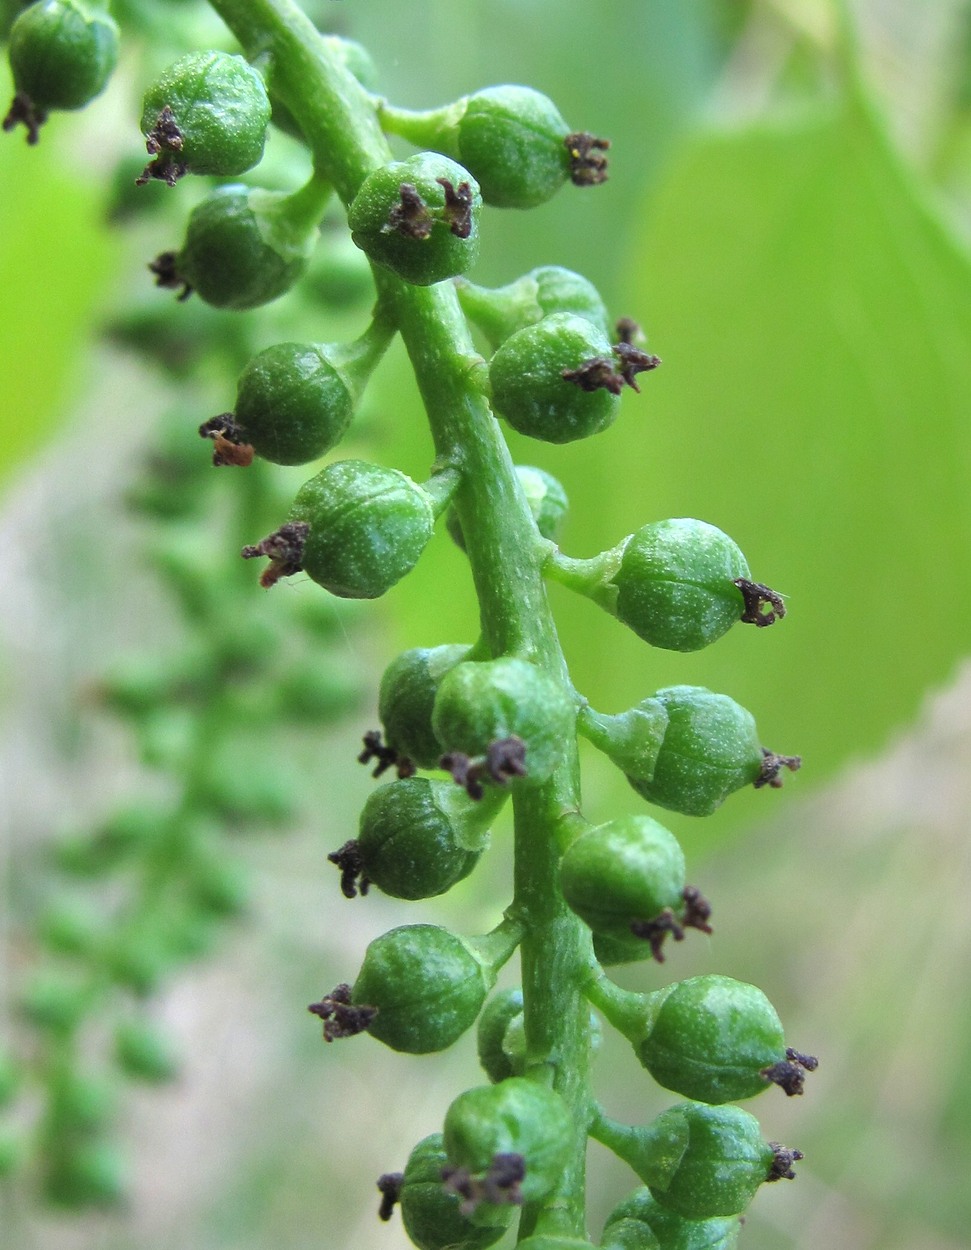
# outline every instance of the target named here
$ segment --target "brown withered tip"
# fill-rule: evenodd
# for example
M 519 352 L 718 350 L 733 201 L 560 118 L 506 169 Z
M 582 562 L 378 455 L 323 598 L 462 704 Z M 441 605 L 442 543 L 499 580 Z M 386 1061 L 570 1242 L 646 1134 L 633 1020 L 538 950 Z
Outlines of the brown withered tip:
M 301 571 L 303 551 L 310 526 L 304 522 L 288 522 L 257 544 L 245 546 L 241 552 L 242 558 L 249 559 L 265 556 L 270 559 L 270 563 L 260 576 L 260 585 L 268 589 L 281 579 Z
M 439 762 L 441 767 L 452 775 L 454 781 L 465 789 L 471 799 L 478 801 L 484 797 L 484 782 L 488 780 L 498 785 L 504 785 L 512 778 L 527 776 L 525 743 L 514 734 L 506 738 L 496 740 L 490 743 L 484 756 L 472 757 L 460 752 L 451 752 L 442 756 Z
M 434 223 L 434 219 L 427 205 L 413 184 L 401 183 L 399 189 L 400 201 L 391 208 L 383 231 L 387 233 L 397 233 L 405 237 L 423 241 L 429 237 Z
M 166 104 L 158 115 L 152 130 L 145 136 L 147 153 L 154 157 L 135 181 L 135 185 L 144 185 L 153 180 L 162 181 L 173 188 L 178 181 L 188 173 L 188 166 L 177 158 L 184 145 L 184 136 L 175 121 L 171 107 Z
M 353 899 L 359 894 L 363 897 L 367 895 L 371 883 L 364 870 L 364 865 L 359 842 L 355 840 L 348 840 L 336 851 L 328 854 L 327 859 L 338 867 L 341 873 L 340 888 L 345 898 Z
M 367 1005 L 354 1005 L 351 1001 L 351 987 L 345 983 L 340 983 L 330 994 L 326 995 L 318 1002 L 309 1005 L 307 1010 L 322 1020 L 324 1040 L 329 1043 L 335 1040 L 356 1035 L 366 1030 L 378 1013 L 378 1008 Z
M 590 186 L 602 184 L 608 177 L 607 169 L 608 163 L 605 153 L 611 145 L 609 140 L 598 138 L 587 132 L 576 132 L 565 136 L 564 143 L 569 153 L 571 182 L 578 186 Z
M 636 392 L 640 393 L 640 388 L 634 379 L 636 374 L 656 369 L 662 363 L 659 357 L 645 352 L 637 348 L 627 341 L 623 339 L 613 347 L 612 351 L 619 361 L 619 365 L 617 371 L 622 381 Z
M 471 234 L 473 222 L 472 215 L 472 207 L 473 199 L 470 185 L 467 181 L 460 183 L 456 189 L 448 179 L 438 177 L 436 181 L 442 186 L 445 196 L 445 203 L 443 211 L 443 219 L 453 235 L 461 239 L 467 239 Z
M 398 779 L 405 779 L 414 776 L 417 770 L 413 761 L 406 756 L 399 754 L 397 750 L 389 745 L 384 744 L 380 730 L 369 730 L 363 736 L 363 750 L 357 757 L 358 763 L 367 764 L 373 759 L 377 761 L 371 776 L 378 778 L 391 767 L 396 767 Z
M 786 613 L 786 606 L 782 595 L 765 585 L 742 578 L 738 578 L 732 583 L 741 591 L 743 598 L 743 612 L 740 619 L 743 623 L 750 623 L 760 627 L 766 627 L 785 617 Z
M 252 464 L 255 455 L 254 448 L 245 441 L 245 437 L 235 422 L 234 413 L 228 412 L 216 416 L 201 424 L 198 431 L 201 437 L 211 439 L 214 445 L 212 460 L 214 466 L 230 466 L 247 467 Z
M 783 783 L 782 770 L 784 769 L 790 772 L 797 772 L 802 766 L 802 757 L 780 755 L 762 747 L 763 755 L 759 774 L 753 783 L 755 789 L 759 789 L 768 786 L 776 789 L 781 788 Z
M 793 1164 L 805 1158 L 802 1151 L 788 1148 L 776 1142 L 768 1142 L 769 1147 L 773 1150 L 773 1159 L 766 1177 L 766 1182 L 773 1182 L 783 1179 L 796 1179 Z
M 650 945 L 652 957 L 656 962 L 661 963 L 665 961 L 663 946 L 669 933 L 675 941 L 683 941 L 685 937 L 683 922 L 679 922 L 671 908 L 665 908 L 659 915 L 649 920 L 635 920 L 630 925 L 630 931 L 634 936 L 647 941 Z
M 561 375 L 564 380 L 578 386 L 582 390 L 589 393 L 604 388 L 614 395 L 618 395 L 623 391 L 624 381 L 614 361 L 606 357 L 592 357 L 573 369 L 562 370 Z
M 714 930 L 709 922 L 712 912 L 712 908 L 710 903 L 697 887 L 688 885 L 683 889 L 682 896 L 685 906 L 685 910 L 682 922 L 685 927 L 695 928 L 707 934 L 711 934 Z
M 178 302 L 183 302 L 188 299 L 192 292 L 192 287 L 178 272 L 178 254 L 174 251 L 167 251 L 159 254 L 148 266 L 149 271 L 155 275 L 157 287 L 167 289 L 182 289 L 178 297 Z
M 381 1200 L 378 1212 L 379 1219 L 386 1222 L 391 1219 L 395 1205 L 400 1201 L 401 1190 L 404 1178 L 402 1173 L 389 1173 L 379 1177 L 376 1184 L 381 1196 Z
M 442 1169 L 441 1177 L 446 1188 L 460 1197 L 460 1213 L 466 1217 L 471 1216 L 482 1202 L 494 1205 L 522 1205 L 521 1184 L 526 1175 L 525 1158 L 520 1154 L 508 1152 L 495 1154 L 484 1177 L 477 1179 L 466 1168 L 448 1166 Z
M 9 109 L 2 122 L 3 132 L 10 132 L 19 124 L 24 124 L 26 132 L 26 144 L 33 146 L 38 143 L 40 127 L 49 119 L 47 111 L 37 107 L 26 93 L 18 91 L 14 96 Z

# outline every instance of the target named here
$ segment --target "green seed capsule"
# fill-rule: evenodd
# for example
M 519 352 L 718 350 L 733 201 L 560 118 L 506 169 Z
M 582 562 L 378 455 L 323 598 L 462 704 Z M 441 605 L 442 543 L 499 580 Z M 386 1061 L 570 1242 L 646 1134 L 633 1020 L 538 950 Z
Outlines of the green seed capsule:
M 281 343 L 264 350 L 249 363 L 238 380 L 235 420 L 241 440 L 252 445 L 257 454 L 276 464 L 299 465 L 318 458 L 337 445 L 349 426 L 353 414 L 354 397 L 343 374 L 335 365 L 327 346 L 315 344 Z
M 187 283 L 206 303 L 218 308 L 241 310 L 253 308 L 279 298 L 291 288 L 305 270 L 317 238 L 316 224 L 291 228 L 289 208 L 292 198 L 287 194 L 247 188 L 238 184 L 220 187 L 193 209 L 189 218 L 184 245 L 174 262 L 179 281 Z
M 415 777 L 400 779 L 373 791 L 361 813 L 358 847 L 363 875 L 386 894 L 405 899 L 429 898 L 444 893 L 473 870 L 488 839 L 487 827 L 493 810 L 476 803 L 451 783 Z
M 501 990 L 491 997 L 479 1017 L 477 1027 L 477 1051 L 480 1064 L 491 1081 L 497 1083 L 513 1076 L 521 1076 L 524 1070 L 525 1052 L 525 1036 L 523 1030 L 523 996 L 520 988 Z
M 786 1046 L 781 1022 L 770 1002 L 758 987 L 718 975 L 704 975 L 687 979 L 658 993 L 643 1040 L 635 1048 L 642 1063 L 661 1086 L 702 1103 L 717 1104 L 749 1098 L 768 1088 L 771 1080 L 762 1073 L 786 1061 Z
M 216 50 L 186 54 L 167 69 L 145 94 L 141 123 L 150 154 L 156 157 L 143 176 L 173 182 L 184 173 L 208 174 L 226 177 L 238 176 L 261 161 L 271 109 L 262 76 L 241 57 Z
M 644 1187 L 637 1190 L 615 1208 L 607 1219 L 603 1241 L 605 1250 L 613 1250 L 613 1242 L 609 1236 L 614 1228 L 634 1222 L 638 1223 L 649 1229 L 656 1239 L 658 1250 L 735 1250 L 742 1225 L 737 1217 L 717 1217 L 706 1220 L 687 1220 L 657 1202 L 648 1188 Z
M 432 725 L 436 736 L 446 749 L 473 757 L 485 756 L 492 743 L 514 737 L 524 742 L 526 775 L 520 783 L 531 787 L 547 781 L 562 759 L 574 732 L 574 712 L 571 698 L 563 686 L 531 663 L 514 657 L 502 657 L 493 661 L 460 663 L 443 678 L 434 702 Z
M 492 289 L 479 286 L 463 279 L 456 282 L 458 296 L 464 312 L 485 334 L 493 348 L 497 348 L 514 333 L 555 313 L 568 312 L 586 318 L 607 338 L 611 329 L 606 308 L 596 288 L 584 277 L 561 266 L 543 266 L 534 269 L 506 286 Z
M 650 776 L 627 774 L 635 790 L 651 803 L 690 815 L 702 816 L 710 814 L 733 792 L 758 780 L 762 771 L 764 753 L 758 738 L 754 719 L 748 711 L 728 697 L 700 687 L 676 686 L 657 691 L 652 701 L 663 707 L 668 719 Z
M 375 1007 L 378 1012 L 367 1031 L 394 1050 L 418 1054 L 446 1049 L 475 1022 L 495 975 L 482 965 L 469 943 L 440 926 L 418 924 L 394 929 L 371 942 L 352 993 L 353 1004 Z
M 625 547 L 620 567 L 614 577 L 617 594 L 615 615 L 643 639 L 656 647 L 685 652 L 701 649 L 724 635 L 742 616 L 745 602 L 734 580 L 749 577 L 748 565 L 736 544 L 720 530 L 704 522 L 691 519 L 673 519 L 646 525 L 632 536 Z
M 509 336 L 492 358 L 489 369 L 493 408 L 519 433 L 558 445 L 596 434 L 611 425 L 619 411 L 619 395 L 604 385 L 590 390 L 563 376 L 581 369 L 594 360 L 601 360 L 611 370 L 612 348 L 605 335 L 590 321 L 573 313 L 555 313 Z
M 688 1101 L 661 1114 L 650 1127 L 664 1131 L 675 1130 L 684 1134 L 683 1150 L 678 1159 L 667 1161 L 656 1180 L 647 1179 L 652 1194 L 659 1204 L 688 1220 L 709 1220 L 713 1217 L 738 1215 L 747 1208 L 758 1189 L 769 1177 L 775 1157 L 773 1148 L 763 1140 L 757 1119 L 736 1106 L 712 1107 Z
M 546 471 L 533 466 L 517 465 L 515 470 L 531 513 L 541 536 L 553 542 L 557 541 L 569 507 L 568 498 L 560 482 Z M 450 509 L 446 518 L 446 524 L 451 537 L 460 548 L 465 550 L 465 540 L 455 509 Z
M 378 598 L 412 570 L 431 537 L 434 518 L 432 502 L 427 492 L 400 471 L 357 460 L 334 462 L 301 487 L 294 500 L 288 520 L 309 525 L 300 562 L 309 577 L 338 597 L 367 599 Z
M 517 1250 L 595 1250 L 593 1243 L 585 1239 L 547 1234 L 535 1234 L 517 1243 Z
M 112 1142 L 94 1138 L 57 1145 L 47 1154 L 43 1179 L 44 1194 L 52 1203 L 69 1208 L 94 1207 L 114 1207 L 124 1199 L 128 1183 L 124 1159 L 116 1146 Z
M 27 97 L 31 105 L 42 114 L 49 110 L 79 110 L 103 91 L 118 60 L 119 44 L 118 27 L 103 7 L 80 0 L 40 0 L 21 12 L 11 27 L 9 39 L 9 59 L 17 92 Z
M 373 172 L 365 179 L 347 214 L 353 240 L 373 262 L 392 270 L 405 281 L 420 286 L 433 284 L 465 272 L 474 264 L 478 249 L 478 217 L 481 201 L 478 185 L 465 168 L 446 157 L 433 153 L 421 153 L 404 161 L 391 163 Z
M 468 97 L 457 131 L 458 159 L 469 169 L 480 184 L 484 202 L 501 207 L 527 209 L 546 202 L 559 190 L 570 174 L 570 154 L 565 142 L 570 129 L 548 97 L 526 86 L 503 85 L 482 90 Z
M 517 1213 L 514 1206 L 495 1207 L 489 1224 L 474 1223 L 460 1212 L 460 1197 L 442 1183 L 442 1171 L 448 1164 L 442 1134 L 436 1133 L 420 1141 L 412 1151 L 405 1168 L 400 1193 L 401 1212 L 406 1232 L 413 1243 L 421 1250 L 484 1250 L 500 1238 Z
M 598 934 L 632 944 L 639 940 L 631 936 L 631 922 L 655 920 L 666 909 L 681 909 L 685 883 L 685 864 L 683 852 L 674 836 L 653 819 L 628 815 L 582 833 L 570 846 L 561 860 L 560 885 L 568 905 Z
M 496 1155 L 515 1154 L 524 1159 L 525 1175 L 521 1183 L 521 1197 L 526 1204 L 542 1198 L 559 1182 L 572 1151 L 574 1127 L 570 1111 L 560 1096 L 550 1089 L 524 1077 L 511 1077 L 499 1083 L 470 1089 L 455 1099 L 447 1111 L 444 1123 L 444 1141 L 449 1160 L 454 1166 L 467 1169 L 473 1178 L 482 1178 L 488 1173 Z
M 448 672 L 467 657 L 471 647 L 455 644 L 428 648 L 417 648 L 401 653 L 385 670 L 380 683 L 378 708 L 386 742 L 401 757 L 406 757 L 420 768 L 436 768 L 444 749 L 432 729 L 431 719 L 434 701 L 441 681 Z

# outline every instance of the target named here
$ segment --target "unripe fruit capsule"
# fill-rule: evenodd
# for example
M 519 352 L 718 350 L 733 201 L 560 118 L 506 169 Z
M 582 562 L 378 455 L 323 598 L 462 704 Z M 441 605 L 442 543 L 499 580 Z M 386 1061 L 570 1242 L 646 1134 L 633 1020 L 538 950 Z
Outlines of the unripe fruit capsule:
M 421 924 L 396 928 L 375 939 L 368 948 L 351 996 L 354 1005 L 375 1007 L 378 1011 L 367 1031 L 393 1049 L 417 1055 L 445 1049 L 474 1023 L 494 978 L 466 941 L 442 927 Z
M 434 518 L 431 498 L 421 487 L 400 471 L 356 460 L 333 462 L 299 489 L 290 512 L 288 520 L 309 525 L 300 564 L 308 576 L 339 597 L 372 599 L 385 593 L 414 567 L 431 537 Z
M 772 1005 L 759 988 L 721 975 L 701 975 L 683 981 L 657 993 L 643 1040 L 634 1045 L 641 1062 L 661 1086 L 693 1099 L 713 1105 L 753 1097 L 769 1087 L 770 1081 L 762 1072 L 787 1059 L 783 1027 Z
M 526 776 L 516 783 L 532 787 L 547 781 L 563 757 L 574 730 L 574 710 L 570 696 L 560 683 L 528 661 L 509 656 L 489 661 L 460 663 L 443 678 L 435 699 L 432 718 L 433 731 L 446 750 L 473 757 L 485 755 L 491 743 L 515 736 L 525 744 Z
M 293 198 L 287 194 L 249 188 L 239 185 L 221 186 L 193 209 L 188 221 L 184 246 L 174 261 L 178 280 L 186 283 L 213 307 L 240 310 L 250 309 L 275 300 L 291 288 L 304 271 L 317 238 L 316 224 L 307 229 L 291 229 L 288 210 Z
M 423 152 L 404 161 L 391 163 L 372 172 L 364 181 L 347 214 L 354 242 L 375 263 L 390 269 L 407 282 L 424 287 L 466 272 L 476 260 L 478 248 L 478 216 L 481 200 L 478 186 L 467 170 L 445 156 Z
M 239 378 L 235 414 L 235 418 L 241 439 L 251 445 L 258 455 L 274 463 L 285 465 L 299 465 L 318 458 L 337 445 L 349 426 L 353 414 L 354 398 L 341 372 L 335 365 L 326 346 L 315 344 L 281 343 L 264 350 L 249 363 Z
M 668 717 L 650 776 L 627 776 L 635 790 L 651 803 L 689 815 L 702 816 L 710 814 L 734 791 L 756 782 L 762 771 L 764 753 L 758 738 L 755 721 L 749 712 L 727 696 L 715 693 L 702 687 L 676 686 L 658 690 L 651 701 L 661 705 Z
M 587 319 L 607 338 L 611 329 L 606 308 L 597 290 L 589 280 L 566 268 L 550 265 L 536 268 L 506 286 L 490 289 L 460 279 L 456 283 L 458 295 L 464 312 L 485 334 L 493 348 L 497 348 L 514 333 L 555 313 L 569 312 Z
M 9 59 L 17 92 L 27 97 L 35 109 L 43 113 L 50 109 L 69 110 L 80 109 L 103 91 L 117 62 L 119 47 L 118 27 L 103 7 L 80 0 L 40 0 L 22 11 L 12 25 L 9 37 Z
M 511 1205 L 494 1207 L 492 1222 L 486 1224 L 474 1223 L 460 1212 L 460 1197 L 442 1183 L 442 1172 L 448 1163 L 442 1134 L 436 1133 L 420 1141 L 411 1152 L 403 1175 L 399 1198 L 405 1230 L 413 1243 L 421 1250 L 484 1250 L 500 1238 L 515 1216 L 517 1210 Z
M 406 651 L 393 660 L 382 676 L 379 689 L 378 708 L 386 743 L 401 757 L 407 758 L 420 768 L 436 768 L 444 749 L 433 731 L 431 721 L 434 702 L 441 681 L 448 672 L 467 657 L 471 648 L 460 644 L 448 644 L 431 648 L 417 648 Z
M 743 595 L 733 581 L 749 577 L 748 565 L 738 546 L 722 531 L 702 521 L 684 518 L 648 524 L 631 536 L 625 548 L 619 569 L 613 578 L 617 593 L 616 616 L 647 642 L 660 648 L 686 652 L 700 649 L 719 639 L 741 618 L 744 608 Z
M 240 56 L 218 51 L 188 53 L 169 67 L 145 94 L 141 124 L 151 153 L 157 157 L 142 176 L 173 182 L 184 173 L 208 174 L 225 177 L 238 176 L 256 165 L 262 158 L 271 107 L 261 75 Z
M 681 908 L 685 883 L 685 861 L 680 845 L 671 833 L 651 818 L 628 815 L 584 832 L 567 848 L 560 865 L 560 885 L 568 905 L 597 933 L 634 944 L 637 940 L 631 934 L 631 922 L 653 920 L 666 909 Z
M 398 898 L 417 899 L 441 895 L 473 870 L 488 838 L 486 828 L 491 811 L 473 802 L 451 783 L 414 777 L 396 780 L 372 792 L 361 814 L 358 847 L 363 875 L 385 893 Z
M 523 1074 L 525 1053 L 525 1037 L 522 1030 L 523 1014 L 523 997 L 521 989 L 513 988 L 497 992 L 490 998 L 479 1017 L 477 1025 L 477 1051 L 480 1065 L 493 1083 Z
M 449 1160 L 455 1166 L 467 1169 L 473 1177 L 482 1177 L 488 1172 L 496 1155 L 516 1154 L 524 1159 L 525 1175 L 521 1183 L 521 1195 L 525 1204 L 543 1198 L 559 1181 L 571 1154 L 575 1129 L 570 1111 L 561 1097 L 551 1089 L 524 1077 L 511 1077 L 499 1083 L 470 1089 L 456 1098 L 449 1108 L 444 1121 L 444 1141 Z
M 517 465 L 515 470 L 531 513 L 541 536 L 553 542 L 557 540 L 568 510 L 569 504 L 565 491 L 560 482 L 545 470 L 533 466 Z M 465 540 L 457 514 L 454 509 L 450 509 L 446 518 L 446 524 L 451 537 L 460 548 L 465 550 Z
M 555 313 L 511 335 L 493 355 L 489 368 L 493 407 L 518 433 L 559 445 L 592 435 L 608 427 L 616 419 L 620 404 L 619 395 L 602 386 L 589 391 L 564 377 L 564 372 L 576 371 L 594 359 L 612 361 L 612 348 L 604 333 L 584 317 L 565 312 Z

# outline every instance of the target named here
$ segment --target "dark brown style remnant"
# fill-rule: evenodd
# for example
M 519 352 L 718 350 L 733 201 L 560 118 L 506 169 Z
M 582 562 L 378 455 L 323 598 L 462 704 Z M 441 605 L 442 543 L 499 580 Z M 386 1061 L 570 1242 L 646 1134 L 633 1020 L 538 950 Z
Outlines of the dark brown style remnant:
M 395 748 L 383 743 L 381 732 L 377 730 L 369 730 L 363 736 L 364 749 L 357 757 L 358 763 L 367 764 L 373 759 L 377 761 L 371 776 L 378 778 L 391 767 L 395 767 L 400 780 L 416 775 L 416 766 L 411 759 L 398 753 Z
M 378 1178 L 377 1187 L 381 1195 L 381 1201 L 378 1212 L 379 1219 L 386 1222 L 391 1219 L 395 1205 L 400 1201 L 401 1190 L 404 1178 L 402 1173 L 384 1174 Z
M 790 757 L 774 753 L 763 747 L 763 758 L 759 774 L 753 784 L 756 789 L 768 786 L 772 788 L 781 788 L 783 781 L 781 771 L 785 769 L 791 772 L 798 771 L 802 763 L 802 758 L 798 756 Z
M 399 187 L 400 201 L 389 211 L 387 223 L 383 230 L 388 233 L 397 233 L 405 237 L 423 241 L 430 236 L 434 222 L 433 217 L 427 205 L 413 184 L 403 183 Z
M 19 124 L 23 124 L 27 131 L 26 140 L 29 145 L 36 145 L 39 140 L 39 129 L 46 121 L 49 115 L 46 111 L 37 107 L 26 93 L 17 92 L 14 96 L 10 107 L 2 123 L 3 132 L 10 132 Z
M 734 579 L 734 585 L 743 593 L 744 607 L 740 621 L 762 627 L 771 625 L 786 616 L 786 607 L 782 596 L 767 586 L 742 578 Z
M 790 1149 L 776 1142 L 768 1142 L 769 1147 L 773 1150 L 774 1156 L 766 1181 L 773 1182 L 783 1179 L 795 1179 L 795 1173 L 792 1165 L 804 1158 L 804 1153 L 796 1149 Z
M 268 589 L 281 579 L 301 571 L 303 551 L 310 526 L 304 522 L 292 522 L 285 524 L 258 544 L 246 546 L 241 551 L 242 558 L 249 559 L 264 556 L 270 558 L 270 563 L 260 576 L 260 585 Z
M 378 1013 L 378 1008 L 367 1005 L 352 1005 L 351 1000 L 351 987 L 343 982 L 318 1002 L 309 1005 L 308 1010 L 323 1021 L 323 1035 L 326 1042 L 356 1035 L 366 1030 Z
M 611 147 L 610 140 L 598 138 L 587 132 L 578 132 L 567 135 L 564 140 L 570 159 L 570 177 L 574 185 L 581 186 L 599 185 L 606 181 L 608 176 L 607 171 L 608 161 L 604 153 Z
M 442 1170 L 442 1178 L 446 1188 L 457 1194 L 461 1198 L 460 1213 L 466 1217 L 472 1216 L 480 1203 L 522 1205 L 521 1183 L 526 1177 L 525 1161 L 522 1155 L 509 1152 L 494 1155 L 488 1170 L 482 1179 L 476 1179 L 467 1169 L 458 1167 L 447 1167 Z
M 336 865 L 341 871 L 341 890 L 344 897 L 351 899 L 356 897 L 359 892 L 362 897 L 367 895 L 371 883 L 364 871 L 364 866 L 358 840 L 348 840 L 338 850 L 327 855 L 328 861 Z
M 481 800 L 484 794 L 484 781 L 488 780 L 498 785 L 503 785 L 511 779 L 528 775 L 525 764 L 526 748 L 521 739 L 514 735 L 490 743 L 485 756 L 471 757 L 460 752 L 452 752 L 441 756 L 440 766 L 451 774 L 456 783 L 464 788 L 472 800 Z
M 247 467 L 252 464 L 255 452 L 252 446 L 245 441 L 245 437 L 237 426 L 232 411 L 215 416 L 199 426 L 199 436 L 213 440 L 214 446 L 212 462 L 214 466 L 231 466 Z
M 192 291 L 191 285 L 179 274 L 177 265 L 178 259 L 177 253 L 173 251 L 167 251 L 158 255 L 148 266 L 149 271 L 155 275 L 157 287 L 169 289 L 182 289 L 178 297 L 178 302 L 183 302 L 188 299 Z
M 163 181 L 172 188 L 188 171 L 187 165 L 176 157 L 181 153 L 184 141 L 182 133 L 175 121 L 171 107 L 166 105 L 159 114 L 153 127 L 146 137 L 146 150 L 153 158 L 136 180 L 136 185 L 144 185 L 153 180 Z
M 467 239 L 471 234 L 473 222 L 472 217 L 472 205 L 473 199 L 470 185 L 467 181 L 460 183 L 457 190 L 447 178 L 435 179 L 443 188 L 445 195 L 445 204 L 443 212 L 443 219 L 449 226 L 451 233 L 461 239 Z

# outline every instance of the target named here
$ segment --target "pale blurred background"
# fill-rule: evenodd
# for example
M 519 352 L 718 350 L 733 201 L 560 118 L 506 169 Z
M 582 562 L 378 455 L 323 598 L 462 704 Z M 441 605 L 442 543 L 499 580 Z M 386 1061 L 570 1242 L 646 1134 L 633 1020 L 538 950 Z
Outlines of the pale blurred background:
M 564 550 L 589 556 L 651 518 L 700 515 L 736 537 L 758 577 L 786 593 L 791 614 L 779 629 L 737 632 L 699 656 L 656 655 L 590 606 L 553 592 L 574 681 L 596 706 L 613 712 L 673 681 L 709 684 L 748 705 L 772 748 L 805 755 L 805 768 L 778 793 L 741 794 L 707 822 L 674 821 L 696 880 L 715 901 L 715 935 L 679 946 L 665 965 L 624 969 L 617 978 L 636 988 L 711 970 L 758 983 L 781 1012 L 791 1044 L 822 1059 L 801 1100 L 767 1094 L 752 1106 L 768 1136 L 804 1150 L 798 1180 L 760 1193 L 741 1237 L 746 1250 L 956 1250 L 969 1244 L 971 1151 L 970 845 L 971 719 L 969 540 L 971 536 L 971 265 L 971 2 L 865 0 L 842 7 L 829 0 L 466 0 L 319 2 L 313 14 L 369 46 L 390 99 L 423 108 L 497 81 L 526 82 L 552 95 L 571 125 L 612 137 L 611 180 L 597 192 L 568 194 L 529 214 L 486 212 L 478 281 L 499 284 L 540 263 L 568 264 L 596 281 L 613 312 L 635 316 L 664 362 L 605 435 L 567 448 L 515 442 L 516 457 L 556 473 L 572 498 Z M 355 974 L 366 942 L 393 924 L 433 920 L 475 934 L 495 923 L 510 894 L 509 842 L 500 830 L 478 871 L 441 900 L 342 899 L 326 853 L 351 836 L 372 781 L 354 760 L 361 733 L 375 724 L 374 689 L 385 662 L 402 647 L 473 640 L 475 615 L 460 555 L 443 537 L 408 581 L 343 625 L 330 660 L 361 676 L 361 702 L 331 732 L 301 745 L 309 789 L 293 829 L 231 844 L 253 878 L 252 902 L 206 961 L 188 965 L 151 1008 L 175 1038 L 182 1062 L 175 1084 L 126 1094 L 121 1124 L 133 1185 L 122 1211 L 79 1215 L 43 1209 L 24 1184 L 0 1191 L 2 1250 L 313 1250 L 402 1250 L 401 1222 L 377 1222 L 375 1177 L 402 1167 L 415 1140 L 438 1127 L 450 1098 L 480 1078 L 470 1036 L 444 1055 L 409 1059 L 366 1038 L 326 1047 L 304 1005 Z M 147 529 L 122 506 L 153 428 L 181 404 L 188 437 L 204 417 L 179 387 L 100 334 L 125 307 L 172 299 L 152 289 L 143 264 L 175 239 L 178 189 L 159 239 L 145 226 L 102 225 L 105 187 L 117 159 L 138 157 L 139 67 L 150 53 L 132 49 L 109 93 L 79 118 L 55 118 L 36 150 L 9 134 L 0 145 L 0 426 L 3 430 L 1 698 L 3 990 L 10 1033 L 19 1037 L 17 987 L 36 956 L 29 933 L 49 889 L 44 846 L 147 784 L 121 727 L 93 711 L 84 694 L 112 657 L 170 643 L 179 628 L 140 557 Z M 422 477 L 431 456 L 404 360 L 393 350 L 371 390 L 355 450 Z M 652 1084 L 620 1043 L 608 1038 L 598 1064 L 598 1087 L 616 1114 L 650 1116 L 675 1100 Z M 592 754 L 584 757 L 586 809 L 593 820 L 637 807 L 637 797 Z M 633 1184 L 623 1166 L 591 1148 L 590 1233 Z M 232 402 L 232 374 L 214 364 L 207 382 Z M 286 314 L 267 311 L 264 342 L 279 339 Z M 289 149 L 275 138 L 267 167 L 278 178 Z M 308 339 L 345 333 L 334 320 L 305 328 Z M 273 594 L 314 594 L 303 584 Z

